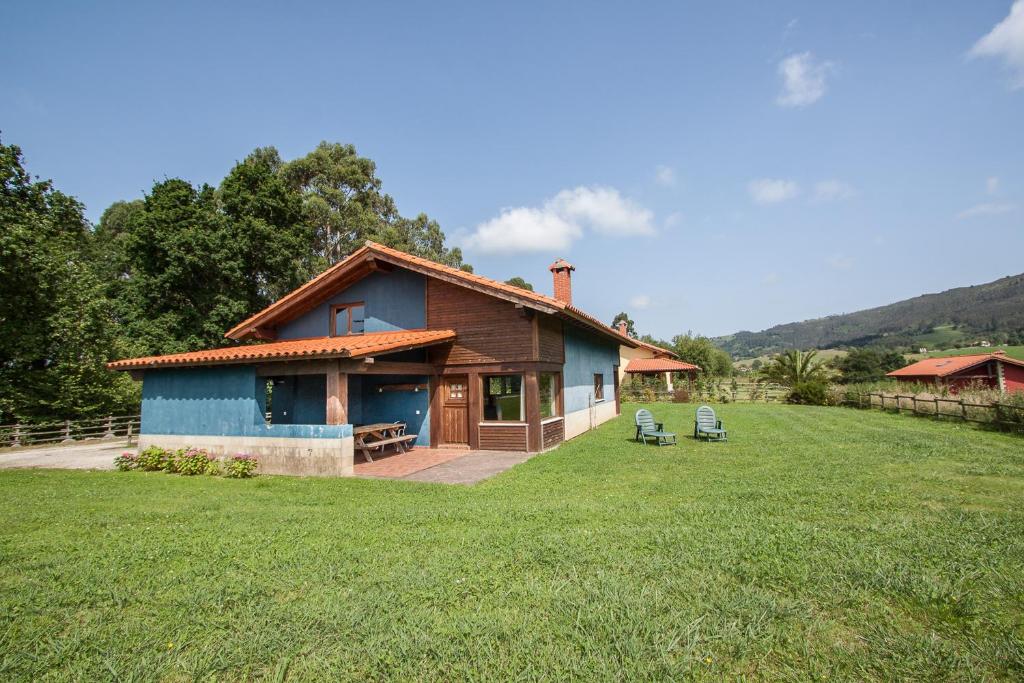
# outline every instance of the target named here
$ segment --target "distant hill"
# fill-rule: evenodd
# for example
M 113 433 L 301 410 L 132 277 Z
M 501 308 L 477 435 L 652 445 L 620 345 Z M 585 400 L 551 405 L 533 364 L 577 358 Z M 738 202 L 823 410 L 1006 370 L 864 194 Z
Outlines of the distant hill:
M 976 339 L 985 339 L 998 343 L 1020 343 L 1024 333 L 1024 274 L 1002 278 L 990 283 L 952 289 L 940 293 L 924 295 L 884 306 L 851 313 L 780 325 L 758 332 L 743 331 L 714 339 L 715 344 L 737 358 L 750 358 L 792 349 L 880 346 L 901 350 L 924 346 L 928 348 L 942 348 L 968 345 Z

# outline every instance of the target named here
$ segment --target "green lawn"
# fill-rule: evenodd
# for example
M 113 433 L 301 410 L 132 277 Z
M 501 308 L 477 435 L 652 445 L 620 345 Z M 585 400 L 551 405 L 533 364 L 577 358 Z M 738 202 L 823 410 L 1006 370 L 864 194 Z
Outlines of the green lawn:
M 350 479 L 323 480 L 270 477 L 239 481 L 149 473 L 16 471 L 0 472 L 0 680 L 388 679 L 723 679 L 979 680 L 1024 678 L 1024 439 L 970 428 L 878 412 L 777 405 L 720 406 L 732 439 L 726 444 L 696 443 L 685 437 L 675 449 L 633 444 L 629 405 L 618 420 L 474 488 Z M 658 404 L 655 415 L 686 435 L 694 407 Z

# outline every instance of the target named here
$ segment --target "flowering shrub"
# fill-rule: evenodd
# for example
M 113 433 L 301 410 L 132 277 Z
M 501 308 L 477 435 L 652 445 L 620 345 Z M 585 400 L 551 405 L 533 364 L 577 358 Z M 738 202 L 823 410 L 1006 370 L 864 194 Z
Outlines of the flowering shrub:
M 150 446 L 139 453 L 137 457 L 137 467 L 142 470 L 151 471 L 166 470 L 169 465 L 173 463 L 174 458 L 171 452 L 157 446 Z
M 123 471 L 129 471 L 137 469 L 139 466 L 139 459 L 137 455 L 130 451 L 125 451 L 114 459 L 114 463 L 118 470 Z
M 189 448 L 183 451 L 179 451 L 175 459 L 174 467 L 174 471 L 187 476 L 199 475 L 206 473 L 211 463 L 217 460 L 204 449 L 193 448 Z
M 205 474 L 211 476 L 221 476 L 223 472 L 221 461 L 215 458 L 211 458 L 207 463 L 206 467 Z
M 224 476 L 232 478 L 246 478 L 252 476 L 257 468 L 258 464 L 256 457 L 251 455 L 239 453 L 231 457 L 225 464 L 225 469 Z

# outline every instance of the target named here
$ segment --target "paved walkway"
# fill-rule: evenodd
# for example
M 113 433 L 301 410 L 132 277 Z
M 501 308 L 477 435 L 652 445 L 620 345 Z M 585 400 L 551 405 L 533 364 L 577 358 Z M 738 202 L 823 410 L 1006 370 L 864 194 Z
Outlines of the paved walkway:
M 135 450 L 134 446 L 127 446 L 123 440 L 116 440 L 74 445 L 56 445 L 0 452 L 0 469 L 25 467 L 46 468 L 114 470 L 114 458 L 125 450 Z
M 534 453 L 494 451 L 471 451 L 463 449 L 434 449 L 419 447 L 408 453 L 376 457 L 373 463 L 357 462 L 354 468 L 356 477 L 399 479 L 424 482 L 456 484 L 473 484 L 500 473 L 532 457 Z
M 489 451 L 471 451 L 459 457 L 403 477 L 404 480 L 453 484 L 473 484 L 501 473 L 533 457 L 536 453 Z

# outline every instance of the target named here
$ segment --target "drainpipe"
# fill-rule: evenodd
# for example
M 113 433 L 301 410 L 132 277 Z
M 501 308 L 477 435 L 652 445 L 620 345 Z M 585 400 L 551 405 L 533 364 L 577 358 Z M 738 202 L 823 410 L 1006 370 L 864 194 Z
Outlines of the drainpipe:
M 1005 393 L 1006 391 L 1004 372 L 1003 365 L 999 360 L 996 360 L 996 370 L 998 386 L 1000 393 Z

